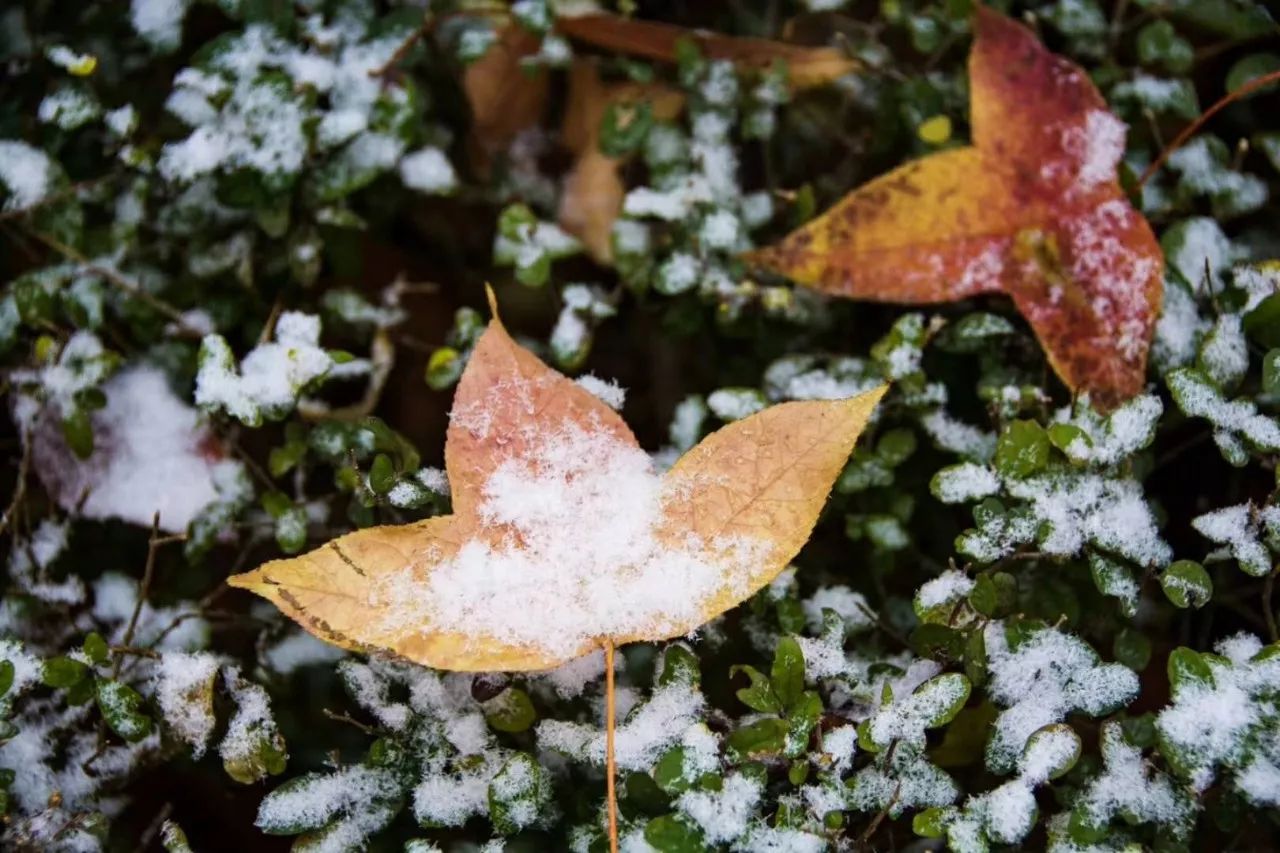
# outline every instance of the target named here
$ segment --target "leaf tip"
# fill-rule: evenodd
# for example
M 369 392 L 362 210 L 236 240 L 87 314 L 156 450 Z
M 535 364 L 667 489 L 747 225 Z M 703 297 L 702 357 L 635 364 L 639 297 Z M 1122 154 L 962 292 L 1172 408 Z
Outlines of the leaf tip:
M 490 283 L 486 282 L 485 287 L 486 298 L 490 309 L 492 320 L 501 323 L 496 295 Z

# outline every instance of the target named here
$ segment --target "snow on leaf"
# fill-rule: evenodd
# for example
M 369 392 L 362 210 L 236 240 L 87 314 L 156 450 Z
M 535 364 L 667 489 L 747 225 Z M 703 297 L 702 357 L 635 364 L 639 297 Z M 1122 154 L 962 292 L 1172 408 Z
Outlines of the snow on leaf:
M 1147 222 L 1128 202 L 1116 179 L 1116 166 L 1124 150 L 1125 126 L 1108 111 L 1102 98 L 1081 68 L 1048 52 L 1025 27 L 983 7 L 975 18 L 976 39 L 970 58 L 974 146 L 943 151 L 908 164 L 854 191 L 827 213 L 777 243 L 750 256 L 753 261 L 813 288 L 845 297 L 918 304 L 951 301 L 1001 291 L 1011 296 L 1039 337 L 1056 372 L 1072 390 L 1090 391 L 1096 403 L 1111 408 L 1142 390 L 1148 351 L 1162 295 L 1162 254 Z
M 805 543 L 830 490 L 883 389 L 850 399 L 785 403 L 742 419 L 708 436 L 660 476 L 619 415 L 580 385 L 564 377 L 515 344 L 496 317 L 473 351 L 455 397 L 445 453 L 455 515 L 353 532 L 297 559 L 274 561 L 229 582 L 258 593 L 321 639 L 351 649 L 382 648 L 419 663 L 453 670 L 523 670 L 551 668 L 609 642 L 656 640 L 688 634 L 772 581 Z

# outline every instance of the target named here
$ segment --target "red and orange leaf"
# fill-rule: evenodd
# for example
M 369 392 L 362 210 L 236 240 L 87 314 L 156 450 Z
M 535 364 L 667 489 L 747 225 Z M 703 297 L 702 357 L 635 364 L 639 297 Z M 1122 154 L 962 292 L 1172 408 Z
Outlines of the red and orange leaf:
M 835 480 L 884 389 L 850 400 L 789 403 L 766 410 L 713 433 L 662 476 L 615 413 L 516 344 L 495 317 L 470 359 L 456 396 L 445 455 L 456 514 L 403 526 L 379 527 L 348 534 L 298 558 L 273 561 L 252 572 L 232 577 L 228 583 L 260 594 L 317 637 L 345 648 L 387 652 L 437 668 L 469 671 L 546 669 L 605 645 L 685 635 L 773 580 L 805 543 Z
M 1047 51 L 1027 28 L 981 6 L 976 13 L 975 43 L 969 59 L 974 146 L 935 154 L 904 166 L 854 191 L 829 211 L 776 244 L 754 253 L 751 260 L 817 289 L 846 297 L 908 303 L 946 302 L 996 290 L 1010 294 L 1037 334 L 1055 371 L 1072 390 L 1090 393 L 1095 403 L 1107 409 L 1138 393 L 1144 384 L 1147 355 L 1162 296 L 1162 254 L 1148 223 L 1129 203 L 1117 181 L 1116 166 L 1123 153 L 1125 129 L 1081 69 Z

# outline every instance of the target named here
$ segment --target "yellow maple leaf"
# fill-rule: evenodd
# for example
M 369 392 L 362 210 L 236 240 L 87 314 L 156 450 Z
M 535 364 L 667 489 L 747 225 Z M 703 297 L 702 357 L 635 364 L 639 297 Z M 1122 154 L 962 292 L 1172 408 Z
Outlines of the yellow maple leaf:
M 583 387 L 545 365 L 509 337 L 496 315 L 476 346 L 455 395 L 445 452 L 455 514 L 403 525 L 375 527 L 347 534 L 301 557 L 271 562 L 228 583 L 258 593 L 319 638 L 350 649 L 383 650 L 428 666 L 463 671 L 547 669 L 598 648 L 686 635 L 771 582 L 806 542 L 833 484 L 884 389 L 846 400 L 786 402 L 724 427 L 690 450 L 666 474 L 658 474 L 620 416 Z

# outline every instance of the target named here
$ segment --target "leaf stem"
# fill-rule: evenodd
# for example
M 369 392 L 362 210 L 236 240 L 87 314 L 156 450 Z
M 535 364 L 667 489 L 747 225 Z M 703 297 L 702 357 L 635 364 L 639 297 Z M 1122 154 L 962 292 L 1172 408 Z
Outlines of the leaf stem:
M 1210 107 L 1175 137 L 1173 141 L 1161 151 L 1160 155 L 1150 164 L 1137 181 L 1138 189 L 1144 187 L 1147 182 L 1165 163 L 1171 155 L 1187 142 L 1189 138 L 1199 131 L 1210 118 L 1230 104 L 1264 87 L 1280 80 L 1280 71 L 1274 71 L 1253 79 L 1226 95 Z
M 606 685 L 606 760 L 608 827 L 611 853 L 618 853 L 615 739 L 616 717 L 615 676 L 614 667 L 615 647 L 611 639 L 605 639 L 603 648 L 605 661 Z

